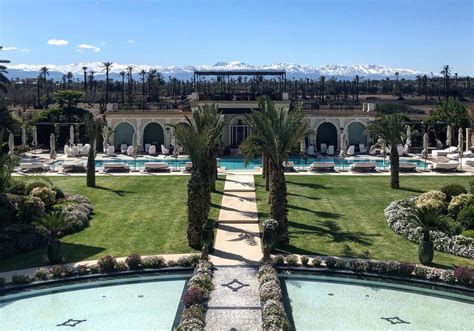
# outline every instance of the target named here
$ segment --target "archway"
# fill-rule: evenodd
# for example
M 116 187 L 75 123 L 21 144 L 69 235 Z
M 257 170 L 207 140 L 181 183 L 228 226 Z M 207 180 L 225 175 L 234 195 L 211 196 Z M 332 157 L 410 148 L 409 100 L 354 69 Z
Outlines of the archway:
M 366 128 L 364 124 L 360 122 L 354 122 L 349 124 L 347 128 L 349 145 L 353 145 L 357 146 L 361 144 L 367 145 L 367 137 L 365 133 Z
M 338 131 L 335 125 L 329 122 L 325 122 L 320 125 L 319 126 L 317 130 L 317 147 L 319 151 L 320 149 L 321 144 L 325 144 L 328 146 L 333 145 L 335 149 L 338 149 Z
M 146 144 L 155 145 L 157 148 L 157 150 L 161 150 L 161 145 L 164 144 L 164 134 L 163 127 L 159 124 L 155 122 L 151 122 L 145 126 L 143 136 L 143 141 L 144 147 Z
M 238 147 L 242 142 L 244 140 L 249 136 L 250 132 L 250 128 L 245 118 L 239 116 L 232 119 L 230 126 L 230 145 L 234 147 Z
M 127 122 L 123 122 L 118 124 L 115 128 L 114 133 L 114 144 L 116 149 L 120 149 L 121 144 L 125 144 L 130 145 L 132 144 L 132 141 L 134 130 L 133 126 L 129 123 Z

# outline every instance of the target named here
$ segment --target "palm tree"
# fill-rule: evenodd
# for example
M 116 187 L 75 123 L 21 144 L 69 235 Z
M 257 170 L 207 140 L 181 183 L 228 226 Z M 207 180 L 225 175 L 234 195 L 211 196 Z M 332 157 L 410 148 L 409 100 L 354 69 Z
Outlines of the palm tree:
M 261 152 L 264 154 L 270 165 L 270 187 L 269 200 L 271 205 L 270 212 L 270 217 L 278 222 L 279 226 L 278 231 L 278 243 L 284 246 L 289 244 L 287 206 L 287 192 L 283 164 L 284 161 L 288 159 L 288 153 L 292 147 L 296 146 L 310 131 L 308 123 L 303 120 L 303 114 L 298 104 L 295 110 L 290 112 L 283 109 L 276 109 L 274 102 L 267 98 L 258 100 L 259 109 L 246 117 L 249 124 L 251 133 L 247 139 L 241 144 L 241 148 L 245 156 L 247 162 L 253 158 L 256 153 Z
M 430 231 L 439 229 L 442 230 L 446 229 L 445 217 L 440 209 L 436 208 L 426 207 L 421 207 L 414 210 L 411 218 L 412 222 L 421 227 L 421 232 L 422 236 L 420 239 L 418 254 L 420 262 L 425 265 L 428 265 L 432 262 L 434 254 L 433 242 L 431 240 L 430 235 Z
M 69 90 L 70 89 L 72 88 L 73 80 L 74 75 L 73 74 L 70 70 L 68 73 L 67 71 L 66 77 L 68 85 Z
M 145 78 L 147 74 L 147 73 L 143 68 L 140 72 L 141 79 L 142 83 L 142 99 L 144 103 L 145 100 Z
M 210 206 L 209 162 L 208 157 L 209 146 L 212 134 L 206 121 L 207 116 L 205 113 L 205 108 L 202 107 L 193 112 L 192 118 L 185 117 L 188 125 L 178 126 L 175 129 L 176 137 L 189 155 L 193 165 L 190 178 L 188 184 L 188 191 L 187 208 L 188 220 L 187 237 L 189 246 L 196 249 L 201 249 L 201 235 L 203 227 L 208 221 Z
M 8 89 L 7 86 L 8 86 L 10 82 L 8 78 L 4 75 L 8 73 L 7 68 L 6 66 L 1 63 L 10 63 L 10 61 L 8 60 L 0 59 L 0 91 L 1 89 L 4 93 L 8 93 Z M 0 50 L 2 50 L 2 48 L 4 47 L 0 46 Z
M 148 100 L 149 100 L 153 101 L 152 92 L 154 95 L 154 89 L 153 89 L 155 82 L 155 81 L 157 74 L 157 70 L 155 69 L 150 69 L 147 75 L 148 91 Z
M 425 96 L 425 101 L 429 100 L 428 99 L 428 78 L 426 74 L 424 76 L 423 74 L 422 80 L 423 84 L 423 88 Z
M 47 76 L 49 76 L 49 69 L 45 66 L 40 69 L 40 78 L 42 75 L 44 87 L 46 92 L 46 108 L 48 107 L 49 99 L 49 92 L 48 85 Z M 38 83 L 39 85 L 39 82 Z M 39 94 L 38 95 L 39 97 Z
M 111 66 L 112 68 L 113 63 L 111 62 L 104 62 L 103 65 L 104 70 L 105 68 L 106 74 L 106 78 L 105 95 L 105 103 L 107 106 L 108 102 L 108 98 L 109 82 L 109 73 Z
M 125 77 L 126 73 L 125 71 L 121 71 L 120 74 L 122 78 L 121 96 L 121 98 L 122 105 L 124 105 L 124 101 L 125 85 Z
M 127 82 L 128 87 L 127 91 L 128 101 L 130 105 L 132 102 L 133 84 L 133 76 L 132 72 L 134 68 L 134 67 L 130 65 L 130 66 L 127 67 L 127 72 L 128 84 Z
M 87 91 L 87 71 L 88 67 L 87 66 L 83 66 L 82 68 L 83 72 L 84 86 L 84 91 Z
M 375 121 L 370 122 L 365 131 L 372 136 L 381 139 L 390 146 L 390 170 L 391 174 L 390 187 L 397 189 L 399 188 L 399 156 L 397 148 L 397 145 L 403 143 L 403 136 L 405 132 L 405 124 L 407 120 L 403 114 L 397 113 L 393 114 L 385 115 L 382 114 L 377 117 Z
M 359 99 L 359 84 L 360 78 L 357 74 L 355 77 L 355 81 L 356 95 L 356 100 L 358 103 Z
M 88 187 L 96 187 L 95 174 L 95 160 L 97 140 L 100 130 L 103 124 L 102 118 L 94 118 L 92 114 L 85 119 L 85 126 L 87 134 L 89 138 L 90 149 L 89 150 L 87 162 L 87 176 L 86 183 Z
M 449 65 L 444 65 L 440 73 L 441 74 L 443 75 L 444 89 L 445 98 L 449 98 L 449 92 L 450 78 L 451 70 Z

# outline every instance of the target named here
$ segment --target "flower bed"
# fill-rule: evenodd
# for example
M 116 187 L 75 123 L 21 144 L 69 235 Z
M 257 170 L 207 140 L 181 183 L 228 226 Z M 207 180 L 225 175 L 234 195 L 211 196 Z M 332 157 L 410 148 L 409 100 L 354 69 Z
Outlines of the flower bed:
M 392 202 L 385 210 L 385 214 L 389 227 L 398 234 L 403 236 L 409 240 L 415 242 L 419 241 L 421 234 L 421 229 L 409 220 L 415 206 L 416 198 L 410 198 Z M 474 258 L 474 239 L 460 235 L 455 235 L 451 236 L 441 231 L 431 231 L 430 234 L 434 246 L 437 250 L 450 253 L 459 256 Z
M 173 260 L 165 261 L 163 257 L 157 256 L 148 256 L 143 258 L 137 254 L 132 254 L 123 261 L 118 261 L 113 256 L 107 255 L 100 258 L 97 263 L 92 265 L 80 264 L 68 266 L 60 265 L 55 265 L 48 267 L 42 267 L 37 269 L 32 275 L 20 274 L 13 274 L 11 284 L 18 285 L 48 281 L 56 279 L 62 279 L 70 277 L 74 277 L 98 274 L 114 274 L 131 271 L 155 269 L 160 269 L 168 267 L 195 267 L 199 262 L 199 255 L 194 255 L 184 256 L 176 261 Z M 0 281 L 0 287 L 4 284 L 10 284 Z
M 460 285 L 468 287 L 474 287 L 474 270 L 464 267 L 456 267 L 452 269 L 442 269 L 429 267 L 417 264 L 395 261 L 374 260 L 362 259 L 356 259 L 333 257 L 316 257 L 312 259 L 308 258 L 306 266 L 317 268 L 325 268 L 333 270 L 349 270 L 358 273 L 372 273 L 391 276 L 403 277 L 431 281 L 435 281 L 453 285 Z M 294 267 L 295 265 L 291 263 L 279 264 L 281 266 Z
M 210 292 L 215 288 L 212 282 L 213 272 L 213 267 L 212 263 L 205 260 L 201 260 L 197 263 L 194 275 L 189 281 L 183 300 L 185 308 L 181 317 L 181 320 L 177 330 L 204 330 L 205 324 L 205 313 L 207 309 L 207 301 L 209 298 Z
M 291 326 L 281 300 L 282 300 L 282 293 L 280 283 L 275 269 L 271 263 L 263 263 L 258 271 L 258 278 L 260 285 L 259 293 L 262 307 L 262 319 L 263 323 L 262 326 L 264 330 L 290 330 Z

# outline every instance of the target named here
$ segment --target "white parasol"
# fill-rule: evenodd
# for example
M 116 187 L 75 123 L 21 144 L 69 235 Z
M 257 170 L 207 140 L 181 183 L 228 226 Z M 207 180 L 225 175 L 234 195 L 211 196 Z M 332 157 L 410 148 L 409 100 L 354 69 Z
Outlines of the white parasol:
M 11 132 L 8 139 L 9 153 L 10 155 L 14 153 L 14 136 Z
M 55 147 L 56 149 L 55 137 L 54 133 L 51 133 L 49 142 L 50 144 L 50 157 L 51 159 L 55 159 L 56 158 L 56 154 Z
M 72 125 L 70 125 L 70 135 L 69 142 L 70 146 L 73 146 L 74 144 L 74 126 Z
M 452 129 L 451 125 L 448 125 L 447 128 L 447 136 L 446 145 L 449 147 L 451 147 L 452 143 Z

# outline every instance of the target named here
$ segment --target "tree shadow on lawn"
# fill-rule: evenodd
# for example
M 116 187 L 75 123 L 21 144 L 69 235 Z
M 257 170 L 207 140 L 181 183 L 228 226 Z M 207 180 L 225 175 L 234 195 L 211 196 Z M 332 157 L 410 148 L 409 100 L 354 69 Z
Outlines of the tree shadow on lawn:
M 96 186 L 92 188 L 103 190 L 112 192 L 120 196 L 125 196 L 127 194 L 135 194 L 136 192 L 121 190 L 117 190 L 101 186 Z
M 322 184 L 314 183 L 303 183 L 290 181 L 286 180 L 287 185 L 288 184 L 291 184 L 306 187 L 312 189 L 330 189 L 330 188 Z
M 308 208 L 292 205 L 288 204 L 288 208 L 307 212 L 314 214 L 314 215 L 322 218 L 331 219 L 336 219 L 342 217 L 340 216 L 344 216 L 342 214 L 326 212 L 322 211 L 315 211 Z
M 87 245 L 70 243 L 66 243 L 62 243 L 64 250 L 64 256 L 67 263 L 81 261 L 86 260 L 90 257 L 102 252 L 107 248 L 101 247 L 91 246 Z
M 321 200 L 321 198 L 317 197 L 308 196 L 299 194 L 291 193 L 287 193 L 288 197 L 289 196 L 299 197 L 311 200 Z
M 311 225 L 293 222 L 294 221 L 289 221 L 289 226 L 293 228 L 290 232 L 290 237 L 296 238 L 300 235 L 309 235 L 321 237 L 325 237 L 332 238 L 332 241 L 339 243 L 342 242 L 353 242 L 358 243 L 365 246 L 370 246 L 374 243 L 369 239 L 372 237 L 380 237 L 380 234 L 369 234 L 358 231 L 354 232 L 342 231 L 339 225 L 338 225 L 332 220 L 325 220 L 316 225 Z
M 399 190 L 411 192 L 418 193 L 423 193 L 427 191 L 425 190 L 415 188 L 405 187 L 400 187 Z

